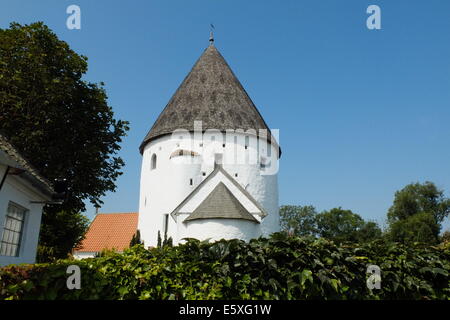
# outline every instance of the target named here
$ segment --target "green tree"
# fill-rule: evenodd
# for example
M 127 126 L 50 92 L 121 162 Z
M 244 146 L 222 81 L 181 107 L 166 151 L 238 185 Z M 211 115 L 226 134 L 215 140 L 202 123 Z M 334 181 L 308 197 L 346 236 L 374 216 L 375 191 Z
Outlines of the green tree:
M 444 232 L 443 233 L 441 236 L 440 241 L 443 242 L 450 242 L 450 229 L 448 230 L 447 230 Z
M 301 236 L 313 236 L 317 233 L 316 218 L 317 212 L 315 208 L 311 205 L 307 206 L 284 205 L 280 207 L 280 221 L 281 229 L 287 232 L 292 235 Z
M 416 214 L 426 212 L 432 214 L 436 222 L 440 224 L 450 213 L 450 199 L 444 196 L 444 191 L 437 188 L 434 183 L 428 181 L 422 184 L 420 183 L 413 183 L 406 186 L 401 190 L 396 192 L 393 204 L 388 211 L 388 222 L 392 223 L 399 220 L 403 220 Z
M 280 207 L 280 221 L 281 229 L 289 234 L 299 236 L 317 236 L 340 242 L 347 241 L 365 243 L 382 237 L 382 232 L 377 223 L 373 222 L 366 222 L 358 215 L 349 210 L 344 210 L 341 208 L 335 208 L 318 214 L 316 210 L 313 206 L 302 206 L 286 205 Z
M 428 181 L 422 184 L 420 183 L 413 183 L 396 192 L 393 204 L 389 209 L 387 215 L 389 226 L 389 233 L 392 240 L 402 242 L 418 242 L 437 243 L 439 240 L 439 233 L 442 221 L 450 214 L 450 200 L 444 196 L 444 191 L 437 188 L 435 184 Z
M 392 241 L 404 243 L 423 242 L 423 243 L 434 244 L 438 243 L 439 239 L 438 237 L 440 226 L 436 221 L 435 217 L 429 213 L 423 212 L 421 213 L 417 213 L 404 219 L 398 220 L 392 223 L 390 227 L 390 237 Z
M 40 239 L 47 239 L 44 244 L 40 243 L 38 250 L 38 262 L 42 262 L 51 261 L 57 258 L 65 257 L 73 248 L 77 248 L 77 246 L 84 238 L 85 233 L 89 226 L 90 222 L 87 217 L 80 213 L 76 213 L 69 211 L 62 210 L 49 214 L 43 215 L 42 224 L 43 226 L 40 231 Z
M 157 248 L 161 248 L 162 246 L 162 240 L 161 235 L 159 230 L 158 229 L 157 240 Z
M 143 244 L 142 240 L 141 242 L 140 230 L 138 229 L 135 234 L 134 233 L 130 242 L 130 247 L 134 247 L 132 246 L 139 244 Z
M 338 208 L 334 208 L 328 211 L 325 211 L 317 215 L 317 224 L 319 236 L 332 240 L 339 243 L 347 241 L 352 242 L 366 242 L 381 237 L 381 230 L 375 222 L 365 222 L 358 214 L 354 213 L 350 210 L 345 210 L 340 207 Z
M 377 223 L 372 221 L 367 221 L 369 222 L 366 222 L 360 227 L 356 233 L 357 242 L 362 243 L 369 242 L 376 239 L 380 239 L 383 237 L 383 233 L 381 229 Z
M 59 40 L 53 32 L 42 23 L 23 25 L 12 23 L 9 29 L 0 29 L 0 129 L 9 139 L 34 165 L 45 176 L 51 181 L 56 178 L 66 178 L 69 186 L 69 192 L 66 202 L 59 206 L 48 206 L 44 209 L 40 240 L 40 244 L 51 251 L 57 252 L 57 257 L 63 257 L 68 247 L 65 243 L 76 245 L 84 231 L 82 227 L 73 229 L 69 225 L 78 219 L 77 226 L 83 226 L 84 221 L 78 213 L 85 210 L 84 201 L 88 200 L 97 206 L 102 204 L 101 198 L 108 191 L 115 191 L 115 182 L 124 163 L 117 153 L 120 149 L 120 144 L 128 129 L 128 122 L 115 119 L 112 109 L 107 102 L 107 96 L 102 84 L 89 83 L 81 78 L 87 72 L 87 58 L 76 53 L 63 41 Z M 52 235 L 53 230 L 58 230 L 57 236 Z M 53 217 L 59 212 L 64 212 L 61 216 Z
M 317 231 L 316 218 L 317 213 L 315 208 L 312 206 L 302 206 L 288 205 L 284 205 L 280 207 L 280 221 L 281 229 L 289 234 L 299 236 L 312 236 L 316 235 Z

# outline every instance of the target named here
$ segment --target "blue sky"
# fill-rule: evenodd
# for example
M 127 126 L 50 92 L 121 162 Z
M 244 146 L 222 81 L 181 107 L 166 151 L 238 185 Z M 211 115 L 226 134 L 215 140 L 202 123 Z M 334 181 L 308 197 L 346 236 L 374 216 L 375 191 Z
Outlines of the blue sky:
M 215 24 L 215 43 L 238 77 L 271 128 L 280 129 L 280 143 L 283 151 L 279 176 L 280 204 L 313 204 L 319 211 L 339 206 L 350 209 L 369 220 L 377 220 L 382 226 L 395 191 L 412 182 L 429 180 L 450 193 L 450 2 L 442 0 L 413 1 L 351 0 L 259 1 L 218 0 L 162 1 L 7 0 L 0 2 L 0 27 L 5 28 L 13 21 L 24 23 L 43 21 L 76 51 L 89 57 L 89 70 L 85 79 L 94 82 L 103 81 L 117 118 L 130 120 L 131 129 L 120 154 L 126 162 L 124 173 L 117 182 L 117 192 L 106 195 L 101 212 L 118 212 L 137 211 L 138 207 L 141 156 L 138 151 L 139 144 L 180 83 L 208 44 L 209 24 Z M 81 30 L 68 30 L 66 26 L 66 9 L 71 3 L 81 7 Z M 367 7 L 372 4 L 381 6 L 382 30 L 367 30 Z M 87 214 L 91 219 L 95 210 L 89 205 Z M 450 227 L 449 218 L 444 227 Z

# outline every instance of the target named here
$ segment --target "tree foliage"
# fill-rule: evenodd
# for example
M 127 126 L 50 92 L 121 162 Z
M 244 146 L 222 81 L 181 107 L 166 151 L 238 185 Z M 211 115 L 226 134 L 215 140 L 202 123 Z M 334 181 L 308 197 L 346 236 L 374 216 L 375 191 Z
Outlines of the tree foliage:
M 359 215 L 354 213 L 350 210 L 345 210 L 341 208 L 334 208 L 328 211 L 317 213 L 316 209 L 312 206 L 280 206 L 280 219 L 281 229 L 291 235 L 320 237 L 339 242 L 349 241 L 350 242 L 366 242 L 381 238 L 382 232 L 377 223 L 364 221 Z
M 146 250 L 140 245 L 127 250 L 123 254 L 111 253 L 102 257 L 78 261 L 62 260 L 49 264 L 24 265 L 0 268 L 0 299 L 206 299 L 329 299 L 333 300 L 366 299 L 450 299 L 450 247 L 446 245 L 438 247 L 416 245 L 412 246 L 376 241 L 363 244 L 350 244 L 342 245 L 323 239 L 304 238 L 275 234 L 268 239 L 261 238 L 247 242 L 236 240 L 222 240 L 211 244 L 189 238 L 185 244 L 173 247 L 168 246 Z M 74 263 L 80 267 L 82 276 L 81 290 L 68 290 L 66 268 Z M 367 288 L 367 266 L 373 264 L 382 268 L 381 290 L 371 290 Z
M 368 242 L 378 239 L 380 239 L 383 237 L 383 233 L 379 226 L 376 222 L 370 221 L 368 221 L 363 224 L 358 230 L 356 236 L 357 241 L 361 243 Z
M 433 215 L 429 213 L 424 212 L 420 213 L 417 213 L 409 217 L 393 222 L 390 226 L 390 237 L 392 241 L 407 243 L 420 242 L 431 244 L 436 244 L 439 240 L 440 225 L 436 221 Z
M 87 71 L 87 58 L 71 50 L 67 43 L 58 39 L 52 31 L 42 23 L 23 25 L 12 23 L 9 29 L 0 29 L 0 129 L 19 150 L 28 158 L 39 171 L 51 181 L 57 178 L 66 178 L 69 186 L 69 194 L 64 205 L 45 207 L 40 242 L 44 246 L 56 248 L 56 252 L 62 253 L 68 248 L 67 241 L 75 245 L 81 234 L 84 221 L 78 213 L 85 209 L 84 201 L 89 200 L 98 207 L 102 203 L 101 198 L 106 192 L 115 190 L 115 182 L 124 163 L 117 153 L 120 149 L 119 144 L 128 129 L 128 122 L 115 119 L 112 109 L 107 102 L 107 96 L 102 84 L 89 83 L 81 78 Z M 76 229 L 69 226 L 77 216 L 80 220 L 76 224 Z M 59 237 L 52 236 L 50 230 L 58 230 Z M 65 212 L 57 218 L 52 217 L 59 212 Z M 49 225 L 56 220 L 59 225 Z
M 441 242 L 445 243 L 446 242 L 450 242 L 450 230 L 446 230 L 445 233 L 444 231 L 441 237 Z
M 434 183 L 428 181 L 422 184 L 420 183 L 413 183 L 406 186 L 402 189 L 396 192 L 393 204 L 388 211 L 388 221 L 392 223 L 399 220 L 404 220 L 418 213 L 427 213 L 432 214 L 437 224 L 440 223 L 450 214 L 450 199 L 444 196 L 444 191 L 437 188 Z
M 317 218 L 318 231 L 320 236 L 329 239 L 339 242 L 346 241 L 357 241 L 357 234 L 360 228 L 364 225 L 364 221 L 359 215 L 354 213 L 350 210 L 345 210 L 339 207 L 340 208 L 334 208 L 328 211 L 325 211 L 319 214 Z
M 316 217 L 317 213 L 315 208 L 312 206 L 303 206 L 289 205 L 285 205 L 280 207 L 280 219 L 281 229 L 287 231 L 289 234 L 299 236 L 315 236 L 317 233 L 317 228 Z
M 38 262 L 52 261 L 57 257 L 64 257 L 84 239 L 85 233 L 89 226 L 90 222 L 88 218 L 82 214 L 62 210 L 49 214 L 43 215 L 42 223 L 44 227 L 41 228 L 40 235 L 41 239 L 45 239 L 47 240 L 39 245 Z
M 140 230 L 138 229 L 135 234 L 134 233 L 130 242 L 130 245 L 128 246 L 132 247 L 136 245 L 140 245 L 144 243 L 141 241 Z
M 444 191 L 437 188 L 435 184 L 428 181 L 422 184 L 420 183 L 413 183 L 396 192 L 393 204 L 388 211 L 388 219 L 390 235 L 393 241 L 406 242 L 418 242 L 437 243 L 439 240 L 439 235 L 442 221 L 450 214 L 450 200 L 444 196 Z

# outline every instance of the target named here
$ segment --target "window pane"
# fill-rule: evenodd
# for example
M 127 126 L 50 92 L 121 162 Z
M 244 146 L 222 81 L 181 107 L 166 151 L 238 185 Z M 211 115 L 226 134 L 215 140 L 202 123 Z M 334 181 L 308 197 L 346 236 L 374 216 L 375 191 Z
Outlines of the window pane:
M 19 242 L 19 236 L 20 234 L 16 232 L 15 232 L 13 236 L 13 241 L 11 241 L 15 244 L 18 244 Z
M 11 219 L 7 216 L 6 215 L 5 228 L 10 229 L 11 229 L 12 219 Z
M 17 220 L 10 218 L 11 222 L 11 225 L 10 230 L 16 231 L 14 230 L 16 230 Z
M 22 222 L 18 221 L 16 221 L 15 226 L 15 227 L 14 231 L 19 232 L 21 232 L 22 226 Z
M 8 236 L 7 241 L 8 243 L 12 243 L 13 239 L 13 232 L 12 232 L 8 230 L 7 233 L 8 231 Z
M 7 214 L 5 217 L 4 229 L 3 227 L 0 245 L 0 255 L 13 256 L 18 256 L 19 251 L 24 218 L 25 218 L 26 209 L 14 204 L 15 203 L 10 203 L 7 210 Z
M 13 218 L 16 218 L 16 210 L 15 208 L 10 206 L 9 210 L 8 211 L 8 215 Z

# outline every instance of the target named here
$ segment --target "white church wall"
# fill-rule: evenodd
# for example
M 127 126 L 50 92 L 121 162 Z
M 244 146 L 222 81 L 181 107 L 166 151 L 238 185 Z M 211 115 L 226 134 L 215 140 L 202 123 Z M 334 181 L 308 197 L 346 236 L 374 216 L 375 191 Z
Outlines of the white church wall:
M 170 136 L 163 136 L 147 145 L 144 151 L 141 175 L 141 181 L 138 229 L 141 231 L 141 237 L 144 241 L 145 246 L 155 246 L 157 242 L 158 229 L 163 237 L 164 214 L 170 214 L 175 208 L 195 187 L 194 178 L 200 174 L 201 164 L 181 164 L 177 163 L 177 159 L 169 159 L 172 152 L 183 147 L 177 141 L 173 141 Z M 168 237 L 176 238 L 176 227 L 175 222 L 169 215 Z M 153 154 L 157 154 L 157 164 L 155 169 L 151 170 L 150 166 L 151 162 L 151 158 Z M 190 184 L 190 179 L 193 179 L 193 185 Z
M 205 185 L 185 204 L 178 210 L 181 212 L 193 212 L 203 201 L 214 189 L 222 181 L 225 185 L 232 193 L 250 213 L 260 213 L 261 210 L 242 193 L 229 179 L 225 177 L 223 173 L 219 172 Z
M 185 214 L 179 215 L 178 226 L 178 237 L 177 242 L 182 242 L 182 238 L 194 238 L 202 241 L 205 240 L 215 241 L 223 239 L 229 240 L 232 239 L 240 239 L 246 241 L 258 237 L 260 233 L 259 224 L 247 220 L 227 219 L 202 219 L 190 221 L 186 223 L 182 221 L 189 215 Z
M 258 139 L 260 151 L 256 143 L 256 138 L 250 137 L 248 149 L 245 151 L 245 144 L 242 139 L 238 139 L 237 151 L 238 155 L 247 154 L 247 160 L 251 164 L 224 164 L 224 169 L 250 193 L 255 200 L 265 209 L 268 215 L 261 221 L 261 236 L 267 236 L 274 232 L 280 231 L 279 219 L 278 182 L 278 178 L 277 169 L 272 175 L 266 175 L 262 174 L 260 163 L 261 156 L 272 155 L 272 160 L 277 159 L 278 151 L 276 146 L 267 143 L 265 139 Z M 253 163 L 251 156 L 257 156 L 258 163 Z M 267 147 L 272 150 L 268 153 Z M 234 176 L 237 172 L 237 177 Z
M 213 171 L 215 154 L 222 154 L 223 168 L 254 197 L 269 215 L 264 218 L 259 228 L 262 235 L 266 236 L 273 232 L 279 231 L 278 192 L 277 174 L 269 175 L 262 175 L 259 161 L 261 156 L 259 152 L 256 137 L 251 137 L 246 144 L 245 134 L 238 133 L 236 140 L 231 143 L 225 139 L 223 140 L 216 138 L 212 143 L 209 136 L 204 141 L 202 136 L 196 136 L 191 139 L 185 137 L 181 140 L 173 139 L 171 135 L 162 136 L 148 143 L 144 149 L 142 164 L 138 228 L 146 246 L 156 246 L 158 229 L 163 234 L 163 223 L 165 214 L 169 214 L 192 192 L 197 185 Z M 193 151 L 200 155 L 196 157 L 183 156 L 170 159 L 171 153 L 177 149 L 183 149 Z M 178 240 L 176 222 L 169 215 L 168 236 Z M 157 166 L 155 170 L 150 170 L 151 158 L 154 152 L 157 156 Z M 267 144 L 265 139 L 259 139 L 262 144 L 272 149 L 271 154 L 277 154 L 275 146 Z M 225 231 L 225 221 L 217 221 L 214 226 L 224 225 L 223 233 Z M 239 160 L 246 159 L 245 163 L 229 160 L 232 159 Z M 201 160 L 196 163 L 182 160 Z M 220 238 L 220 227 L 217 231 Z M 226 185 L 231 189 L 236 187 Z M 238 222 L 238 226 L 244 225 Z M 189 184 L 192 178 L 192 185 Z

